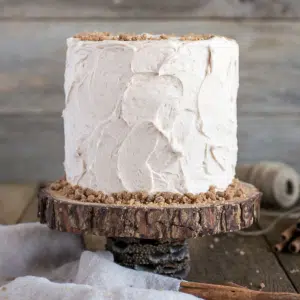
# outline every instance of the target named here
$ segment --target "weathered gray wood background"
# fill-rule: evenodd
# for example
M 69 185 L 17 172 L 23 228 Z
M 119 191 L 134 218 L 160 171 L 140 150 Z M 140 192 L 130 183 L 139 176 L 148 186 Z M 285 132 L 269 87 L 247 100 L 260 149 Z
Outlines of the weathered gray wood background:
M 187 33 L 191 32 L 224 34 L 236 38 L 240 45 L 240 87 L 238 101 L 239 141 L 239 162 L 251 162 L 263 159 L 280 160 L 289 163 L 300 171 L 300 1 L 296 0 L 238 0 L 164 0 L 147 1 L 143 0 L 89 0 L 85 1 L 49 0 L 38 1 L 34 0 L 0 0 L 0 181 L 30 181 L 44 179 L 53 179 L 63 174 L 63 126 L 61 116 L 63 105 L 63 78 L 65 54 L 65 39 L 76 32 L 86 30 L 99 30 L 121 32 Z

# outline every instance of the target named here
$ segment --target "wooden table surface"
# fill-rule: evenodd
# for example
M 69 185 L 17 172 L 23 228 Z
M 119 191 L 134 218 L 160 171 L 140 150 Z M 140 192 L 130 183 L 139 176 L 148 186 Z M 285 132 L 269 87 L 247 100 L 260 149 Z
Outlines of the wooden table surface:
M 300 292 L 300 255 L 284 254 L 278 254 L 273 252 L 271 247 L 278 239 L 280 231 L 286 226 L 288 221 L 284 221 L 272 233 L 266 236 L 252 237 L 246 237 L 234 234 L 225 234 L 217 236 L 206 237 L 199 239 L 190 240 L 191 260 L 191 272 L 187 280 L 211 283 L 216 283 L 233 282 L 254 289 L 259 289 L 262 283 L 265 291 Z M 37 212 L 37 199 L 36 195 L 38 188 L 38 184 L 34 183 L 32 184 L 0 184 L 0 224 L 12 224 L 38 221 L 36 216 Z M 85 237 L 87 248 L 90 250 L 103 249 L 104 243 L 104 238 L 90 236 Z M 264 227 L 271 221 L 270 217 L 262 217 L 258 225 Z

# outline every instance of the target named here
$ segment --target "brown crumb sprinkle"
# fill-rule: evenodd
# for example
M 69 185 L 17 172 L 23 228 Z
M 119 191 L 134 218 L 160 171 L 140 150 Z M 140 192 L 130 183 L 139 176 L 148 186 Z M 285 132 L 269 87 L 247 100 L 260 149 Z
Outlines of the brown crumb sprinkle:
M 260 288 L 261 290 L 265 288 L 266 287 L 264 283 L 262 281 L 260 284 Z
M 149 194 L 145 191 L 133 192 L 124 191 L 107 195 L 100 191 L 98 192 L 88 188 L 83 188 L 77 185 L 73 186 L 64 179 L 55 182 L 50 185 L 50 189 L 72 200 L 94 203 L 131 205 L 149 205 L 149 204 L 158 206 L 179 205 L 192 205 L 215 204 L 221 204 L 227 201 L 230 201 L 235 199 L 242 200 L 246 198 L 247 194 L 237 179 L 234 179 L 233 181 L 224 192 L 216 191 L 216 187 L 212 186 L 209 189 L 206 193 L 201 193 L 197 194 L 187 193 L 183 194 L 167 192 L 158 192 L 154 194 Z
M 127 41 L 131 41 L 154 40 L 166 40 L 175 36 L 172 34 L 168 35 L 166 34 L 154 35 L 148 34 L 150 35 L 142 34 L 136 34 L 122 33 L 118 35 L 112 35 L 111 33 L 107 32 L 82 32 L 84 33 L 79 33 L 73 36 L 75 38 L 79 39 L 83 41 L 99 41 L 110 40 Z M 185 35 L 179 37 L 179 40 L 184 41 L 194 41 L 207 40 L 212 38 L 216 36 L 217 35 L 209 34 L 191 34 L 193 33 Z
M 203 35 L 195 34 L 186 34 L 188 35 L 181 36 L 180 39 L 182 41 L 192 41 L 207 40 L 211 39 L 216 36 L 215 35 L 209 34 L 201 34 Z

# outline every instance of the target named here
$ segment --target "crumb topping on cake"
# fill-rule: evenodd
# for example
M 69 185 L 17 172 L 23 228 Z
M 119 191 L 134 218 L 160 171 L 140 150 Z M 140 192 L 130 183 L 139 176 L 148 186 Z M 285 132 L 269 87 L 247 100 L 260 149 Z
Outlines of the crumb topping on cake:
M 70 199 L 84 202 L 121 205 L 138 205 L 136 206 L 149 205 L 163 206 L 174 205 L 192 205 L 215 204 L 219 204 L 236 199 L 241 200 L 246 199 L 247 193 L 238 180 L 235 178 L 225 191 L 217 191 L 215 186 L 211 186 L 206 193 L 193 194 L 189 193 L 182 194 L 169 192 L 158 192 L 154 194 L 149 194 L 145 191 L 133 192 L 124 191 L 107 195 L 100 191 L 98 192 L 88 188 L 84 188 L 77 185 L 73 186 L 64 179 L 55 182 L 50 185 L 50 189 Z
M 79 33 L 72 37 L 79 39 L 83 41 L 100 41 L 109 40 L 128 41 L 132 41 L 155 40 L 166 40 L 175 36 L 174 34 L 170 35 L 164 34 L 157 35 L 147 34 L 137 34 L 121 33 L 117 35 L 114 35 L 108 32 L 85 32 Z M 207 40 L 217 36 L 212 34 L 196 34 L 190 33 L 192 34 L 183 35 L 179 37 L 179 40 L 184 41 L 194 41 Z

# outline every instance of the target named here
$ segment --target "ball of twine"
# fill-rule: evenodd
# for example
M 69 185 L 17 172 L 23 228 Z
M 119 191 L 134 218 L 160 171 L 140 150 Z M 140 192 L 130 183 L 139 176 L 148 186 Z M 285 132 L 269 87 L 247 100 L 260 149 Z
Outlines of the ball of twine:
M 247 164 L 238 166 L 236 170 L 237 177 L 241 180 L 252 184 L 258 188 L 263 193 L 262 202 L 262 207 L 274 207 L 288 209 L 294 206 L 298 201 L 300 193 L 300 185 L 299 174 L 290 166 L 284 163 L 265 161 L 263 161 L 256 164 Z
M 263 193 L 262 202 L 262 206 L 267 208 L 270 207 L 285 209 L 284 211 L 276 211 L 275 213 L 276 219 L 266 227 L 260 230 L 248 231 L 241 231 L 236 233 L 243 236 L 258 236 L 266 234 L 273 230 L 278 223 L 282 220 L 289 217 L 300 218 L 300 206 L 295 206 L 300 196 L 300 176 L 292 167 L 286 164 L 277 162 L 264 161 L 256 164 L 252 164 L 238 165 L 236 171 L 237 177 L 241 180 L 252 184 L 258 188 Z M 265 214 L 270 211 L 265 210 Z

